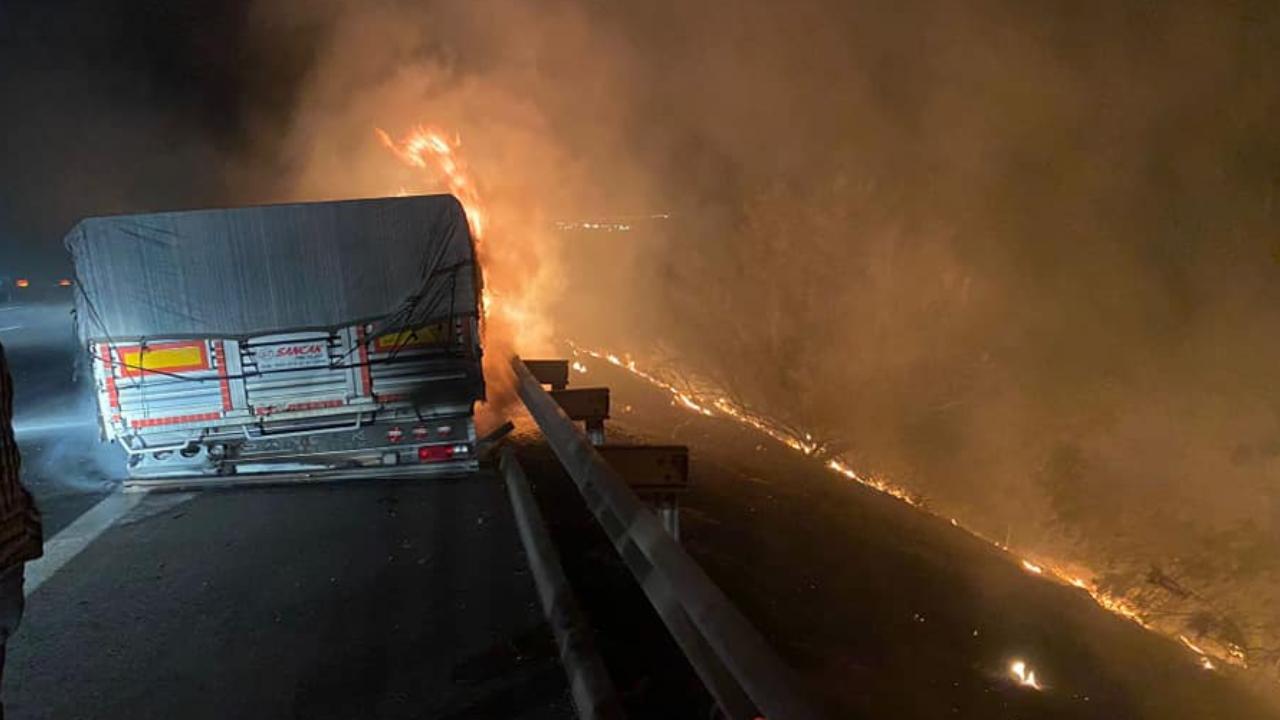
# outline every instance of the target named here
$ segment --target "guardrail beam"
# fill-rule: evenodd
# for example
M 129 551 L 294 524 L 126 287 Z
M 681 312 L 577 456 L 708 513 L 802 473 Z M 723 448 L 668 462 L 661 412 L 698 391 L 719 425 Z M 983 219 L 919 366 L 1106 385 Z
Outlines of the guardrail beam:
M 727 718 L 749 720 L 764 716 L 773 720 L 805 720 L 819 717 L 787 668 L 777 657 L 759 632 L 749 623 L 640 500 L 615 468 L 609 465 L 519 358 L 513 358 L 518 394 L 592 512 Z

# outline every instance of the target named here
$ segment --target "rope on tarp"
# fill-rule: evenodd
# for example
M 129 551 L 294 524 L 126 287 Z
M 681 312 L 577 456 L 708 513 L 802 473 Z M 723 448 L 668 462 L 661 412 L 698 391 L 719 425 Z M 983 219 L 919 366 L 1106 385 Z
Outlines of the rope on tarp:
M 85 354 L 92 359 L 101 360 L 111 367 L 128 369 L 187 382 L 207 382 L 211 378 L 198 378 L 126 362 L 120 359 L 118 351 L 119 344 L 112 337 L 92 300 L 84 290 L 82 283 L 76 283 L 76 287 L 85 307 L 89 310 L 90 320 L 105 340 L 108 351 L 105 357 L 96 355 L 86 347 Z M 396 312 L 381 319 L 381 327 L 370 334 L 363 342 L 367 346 L 376 336 L 392 332 L 400 333 L 399 344 L 382 360 L 372 360 L 369 364 L 386 364 L 394 361 L 397 354 L 414 335 L 414 318 L 425 294 L 428 278 L 424 278 L 420 292 L 410 295 Z M 450 330 L 450 342 L 453 337 L 452 322 L 457 318 L 452 314 L 456 304 L 457 273 L 463 268 L 473 265 L 472 261 L 465 261 L 437 270 L 431 277 L 448 272 L 450 276 L 450 314 L 448 322 Z M 360 346 L 354 344 L 334 363 L 329 364 L 329 369 L 348 369 L 360 367 L 361 363 L 346 362 Z M 226 379 L 244 379 L 269 374 L 274 371 L 242 372 L 234 375 L 228 374 Z M 438 296 L 427 309 L 426 314 L 432 313 L 441 302 Z M 317 332 L 334 333 L 341 328 L 320 328 Z M 136 341 L 144 348 L 150 339 L 143 337 Z M 249 339 L 245 338 L 217 338 L 222 339 Z M 204 340 L 209 338 L 202 337 L 193 339 Z

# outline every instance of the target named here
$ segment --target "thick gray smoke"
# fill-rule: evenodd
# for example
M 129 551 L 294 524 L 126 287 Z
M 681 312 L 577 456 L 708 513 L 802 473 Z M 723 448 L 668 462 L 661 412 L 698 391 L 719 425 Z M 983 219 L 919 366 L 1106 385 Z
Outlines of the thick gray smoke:
M 1106 589 L 1136 598 L 1190 635 L 1247 647 L 1255 665 L 1275 665 L 1280 641 L 1280 405 L 1275 382 L 1280 365 L 1278 231 L 1280 17 L 1273 6 L 1121 3 L 1029 7 L 1021 3 L 812 3 L 658 12 L 660 29 L 633 43 L 654 49 L 646 77 L 666 142 L 655 145 L 666 162 L 654 183 L 680 221 L 649 259 L 657 270 L 619 307 L 655 307 L 654 341 L 769 414 L 843 441 L 854 465 L 893 479 L 996 538 L 1093 568 Z M 610 344 L 641 345 L 624 333 Z
M 525 250 L 530 273 L 559 278 L 539 285 L 539 307 L 555 309 L 556 333 L 643 357 L 661 352 L 692 372 L 715 379 L 755 408 L 826 438 L 857 467 L 891 478 L 992 537 L 1091 569 L 1106 590 L 1140 600 L 1165 626 L 1217 646 L 1240 645 L 1258 667 L 1280 660 L 1280 399 L 1274 383 L 1280 363 L 1280 223 L 1275 206 L 1280 179 L 1280 11 L 1271 3 L 836 2 L 752 3 L 520 3 L 491 0 L 464 4 L 332 3 L 308 21 L 328 30 L 286 138 L 295 170 L 281 192 L 310 196 L 386 192 L 400 174 L 369 133 L 427 121 L 460 132 L 498 213 L 516 221 L 493 241 Z M 654 212 L 673 215 L 650 232 L 610 235 L 608 249 L 567 246 L 545 236 L 549 221 Z M 288 17 L 290 10 L 264 2 L 264 17 Z
M 857 467 L 892 479 L 992 537 L 1091 569 L 1105 587 L 1163 613 L 1163 626 L 1220 648 L 1239 644 L 1258 668 L 1280 661 L 1280 334 L 1280 7 L 1272 2 L 1053 2 L 916 0 L 602 3 L 588 0 L 310 3 L 259 0 L 243 18 L 242 54 L 284 83 L 254 90 L 276 107 L 241 110 L 217 142 L 156 154 L 162 168 L 203 164 L 196 198 L 222 186 L 232 200 L 298 199 L 433 190 L 377 143 L 375 127 L 398 138 L 419 122 L 457 132 L 496 221 L 491 241 L 529 281 L 509 286 L 555 323 L 539 332 L 645 356 L 663 354 L 690 372 L 713 378 L 754 407 L 827 439 Z M 552 222 L 667 212 L 672 219 L 603 240 L 555 235 Z M 53 134 L 32 123 L 22 147 L 52 146 L 74 122 Z M 167 112 L 144 118 L 145 138 L 174 137 Z M 179 119 L 198 115 L 199 104 L 184 103 Z M 275 58 L 297 71 L 270 73 Z
M 1280 361 L 1280 270 L 1278 246 L 1280 16 L 1274 6 L 1124 3 L 1062 4 L 814 3 L 671 11 L 645 42 L 655 49 L 647 77 L 665 136 L 656 186 L 680 221 L 650 259 L 655 271 L 621 307 L 658 307 L 653 340 L 764 411 L 847 444 L 846 455 L 857 467 L 892 478 L 993 537 L 1090 567 L 1108 590 L 1133 597 L 1188 635 L 1246 647 L 1256 667 L 1280 661 L 1280 404 L 1275 382 Z

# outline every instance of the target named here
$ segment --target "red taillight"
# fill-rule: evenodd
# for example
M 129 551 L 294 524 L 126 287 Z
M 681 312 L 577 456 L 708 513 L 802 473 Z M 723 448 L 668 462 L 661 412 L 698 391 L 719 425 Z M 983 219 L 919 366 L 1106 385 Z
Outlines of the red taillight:
M 393 427 L 387 430 L 387 440 L 391 443 L 398 443 L 403 439 L 404 433 L 400 427 Z
M 418 457 L 421 462 L 437 462 L 452 459 L 454 455 L 454 447 L 449 445 L 438 445 L 434 446 L 423 446 L 418 448 Z
M 415 440 L 420 441 L 424 441 L 428 439 L 429 433 L 428 429 L 424 426 L 418 425 L 413 428 L 412 433 Z
M 29 280 L 24 278 L 20 278 L 15 281 L 16 287 L 21 288 L 28 288 L 30 284 Z
M 72 284 L 71 280 L 63 278 L 58 281 L 58 286 L 63 287 L 70 287 Z

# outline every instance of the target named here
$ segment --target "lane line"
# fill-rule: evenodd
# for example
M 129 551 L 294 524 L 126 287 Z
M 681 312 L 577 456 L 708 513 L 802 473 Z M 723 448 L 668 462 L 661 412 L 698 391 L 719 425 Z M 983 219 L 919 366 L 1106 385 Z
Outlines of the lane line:
M 26 565 L 24 595 L 28 597 L 123 515 L 138 505 L 146 493 L 128 493 L 116 491 L 106 497 L 45 543 L 43 557 Z
M 20 325 L 15 325 L 11 326 L 0 328 L 0 333 L 16 330 L 23 329 L 24 326 Z
M 78 416 L 70 420 L 58 420 L 37 424 L 15 423 L 13 428 L 15 436 L 21 438 L 26 435 L 33 434 L 41 434 L 56 431 L 65 431 L 93 427 L 94 421 Z

